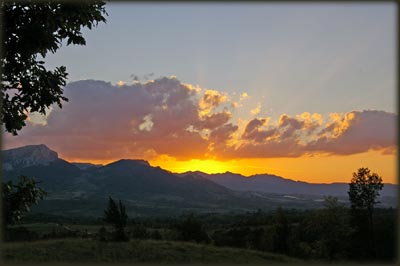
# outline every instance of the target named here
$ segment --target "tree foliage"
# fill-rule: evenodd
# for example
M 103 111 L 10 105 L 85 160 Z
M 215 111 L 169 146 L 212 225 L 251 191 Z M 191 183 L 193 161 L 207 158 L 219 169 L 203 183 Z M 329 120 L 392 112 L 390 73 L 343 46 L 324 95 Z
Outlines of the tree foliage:
M 180 233 L 180 239 L 184 241 L 196 241 L 197 243 L 204 242 L 208 243 L 209 241 L 209 237 L 207 233 L 199 220 L 195 218 L 193 214 L 189 214 L 183 221 L 177 225 L 178 232 Z
M 376 257 L 374 228 L 373 215 L 374 205 L 378 203 L 377 199 L 380 195 L 379 192 L 384 186 L 382 178 L 377 174 L 372 172 L 367 168 L 359 168 L 358 171 L 353 173 L 353 177 L 349 185 L 349 189 L 348 193 L 351 206 L 352 217 L 353 225 L 356 229 L 354 233 L 354 238 L 360 240 L 355 246 L 361 248 L 361 253 L 364 252 L 365 256 Z
M 114 239 L 118 241 L 124 241 L 128 240 L 128 238 L 124 230 L 126 226 L 128 217 L 125 210 L 125 207 L 120 200 L 118 206 L 116 203 L 111 197 L 109 197 L 109 201 L 107 209 L 104 212 L 103 220 L 108 223 L 113 225 L 115 228 L 115 235 Z
M 314 214 L 309 216 L 302 228 L 311 240 L 312 239 L 310 247 L 313 249 L 310 253 L 316 258 L 326 258 L 330 260 L 345 258 L 348 254 L 348 247 L 349 235 L 351 231 L 348 219 L 348 210 L 338 202 L 338 198 L 330 196 L 325 198 L 325 209 L 315 210 Z
M 288 251 L 289 237 L 290 229 L 288 221 L 285 213 L 282 208 L 279 207 L 276 211 L 275 218 L 275 234 L 273 238 L 274 246 L 274 251 L 278 252 L 279 253 L 287 253 Z
M 366 210 L 371 211 L 376 203 L 378 203 L 377 198 L 380 195 L 379 192 L 383 187 L 382 178 L 378 174 L 374 173 L 371 174 L 370 170 L 367 168 L 359 168 L 358 171 L 353 173 L 353 177 L 349 185 L 349 191 L 348 193 L 351 204 L 351 209 Z
M 18 2 L 8 1 L 2 2 L 2 22 L 0 26 L 3 36 L 3 53 L 1 58 L 2 76 L 2 87 L 1 91 L 3 103 L 2 107 L 1 122 L 7 131 L 17 136 L 17 131 L 23 128 L 28 112 L 38 112 L 45 115 L 51 105 L 56 103 L 61 109 L 63 101 L 69 100 L 63 94 L 63 87 L 66 83 L 67 74 L 65 66 L 60 66 L 52 70 L 46 70 L 43 60 L 49 52 L 55 53 L 66 40 L 66 45 L 74 44 L 79 45 L 86 45 L 81 29 L 85 27 L 91 29 L 100 22 L 106 22 L 105 1 L 86 1 L 69 3 L 62 1 L 30 1 Z
M 19 176 L 19 182 L 15 184 L 11 181 L 6 182 L 8 183 L 3 183 L 2 199 L 3 205 L 3 222 L 5 226 L 12 225 L 20 221 L 22 217 L 25 213 L 30 211 L 30 207 L 34 204 L 37 204 L 39 200 L 43 198 L 46 194 L 42 189 L 37 186 L 38 182 L 33 178 L 29 178 L 25 176 Z
M 119 204 L 117 205 L 114 200 L 110 197 L 109 198 L 109 203 L 107 208 L 104 212 L 104 221 L 113 225 L 117 229 L 122 228 L 126 226 L 127 220 L 128 217 L 126 213 L 125 208 L 121 201 L 119 199 Z

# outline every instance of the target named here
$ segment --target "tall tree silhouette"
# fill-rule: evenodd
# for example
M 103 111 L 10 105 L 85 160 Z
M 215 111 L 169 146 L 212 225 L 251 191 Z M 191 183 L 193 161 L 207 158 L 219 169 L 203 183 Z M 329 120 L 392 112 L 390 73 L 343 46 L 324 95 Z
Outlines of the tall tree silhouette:
M 121 201 L 119 199 L 119 204 L 117 205 L 114 200 L 110 197 L 109 196 L 109 201 L 107 209 L 104 211 L 104 215 L 103 220 L 108 223 L 113 225 L 115 228 L 115 234 L 114 239 L 118 241 L 127 241 L 128 239 L 124 229 L 126 226 L 128 217 L 126 213 L 125 208 Z
M 359 234 L 361 237 L 365 232 L 368 237 L 368 249 L 366 254 L 375 257 L 373 213 L 375 203 L 378 203 L 377 199 L 380 195 L 379 192 L 383 187 L 382 178 L 377 174 L 372 172 L 367 168 L 359 168 L 358 171 L 353 173 L 353 177 L 349 185 L 349 189 L 348 193 L 350 202 L 353 219 L 353 224 L 358 228 Z M 366 220 L 367 222 L 366 227 L 362 222 Z

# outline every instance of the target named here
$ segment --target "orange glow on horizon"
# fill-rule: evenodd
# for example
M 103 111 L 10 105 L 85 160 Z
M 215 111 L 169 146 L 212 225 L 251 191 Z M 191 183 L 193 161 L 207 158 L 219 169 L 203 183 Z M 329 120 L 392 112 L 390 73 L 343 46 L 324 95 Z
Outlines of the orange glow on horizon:
M 354 155 L 342 156 L 337 156 L 317 155 L 309 157 L 285 158 L 263 158 L 243 159 L 220 161 L 210 159 L 206 160 L 193 159 L 184 161 L 179 161 L 172 157 L 166 156 L 161 156 L 148 160 L 151 166 L 158 166 L 166 170 L 176 173 L 181 173 L 189 171 L 201 171 L 209 174 L 231 172 L 248 176 L 256 174 L 272 174 L 295 180 L 316 183 L 349 182 L 354 171 L 361 167 L 366 167 L 382 176 L 384 183 L 389 183 L 398 184 L 397 173 L 397 155 L 383 155 L 379 152 L 375 151 L 368 152 Z M 76 158 L 64 158 L 68 161 L 73 162 L 85 162 L 95 164 L 107 164 L 120 159 L 98 160 L 83 160 Z
M 227 161 L 205 160 L 198 160 L 178 161 L 170 157 L 162 157 L 158 160 L 150 160 L 150 164 L 154 166 L 158 166 L 173 172 L 180 173 L 188 171 L 200 171 L 211 174 L 216 173 L 232 172 L 248 176 L 256 174 L 272 174 L 295 180 L 313 183 L 322 183 L 349 182 L 354 172 L 361 167 L 368 167 L 371 171 L 379 174 L 383 179 L 384 183 L 389 183 L 398 184 L 397 176 L 397 155 L 393 154 L 389 155 L 384 155 L 377 151 L 370 151 L 368 152 L 353 155 L 341 156 L 317 155 L 292 158 L 260 158 L 231 160 Z
M 240 167 L 235 165 L 233 161 L 224 162 L 224 161 L 209 160 L 205 160 L 191 159 L 193 160 L 185 161 L 154 161 L 153 163 L 162 168 L 168 169 L 173 172 L 180 173 L 191 171 L 201 171 L 209 174 L 222 173 L 227 172 L 227 171 L 240 173 Z
M 99 165 L 106 165 L 113 162 L 120 160 L 118 159 L 86 159 L 70 157 L 63 157 L 61 154 L 60 157 L 61 158 L 69 162 L 74 163 L 89 163 Z

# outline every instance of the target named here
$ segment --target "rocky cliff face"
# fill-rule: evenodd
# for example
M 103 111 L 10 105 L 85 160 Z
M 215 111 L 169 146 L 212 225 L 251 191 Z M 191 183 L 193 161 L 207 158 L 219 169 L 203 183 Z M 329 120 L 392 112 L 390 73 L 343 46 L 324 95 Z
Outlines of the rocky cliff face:
M 4 170 L 13 170 L 17 168 L 22 168 L 37 165 L 48 165 L 49 163 L 58 159 L 58 155 L 57 152 L 51 150 L 45 145 L 41 144 L 39 145 L 32 145 L 26 146 L 19 148 L 7 150 L 2 151 L 3 167 Z

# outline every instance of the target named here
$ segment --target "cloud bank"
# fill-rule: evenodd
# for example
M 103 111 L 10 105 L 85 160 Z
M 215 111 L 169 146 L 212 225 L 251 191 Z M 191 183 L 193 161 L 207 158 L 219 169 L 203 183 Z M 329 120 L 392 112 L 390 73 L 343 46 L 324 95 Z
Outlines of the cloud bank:
M 180 160 L 214 158 L 224 159 L 241 158 L 294 157 L 319 153 L 334 155 L 349 155 L 374 150 L 378 150 L 386 154 L 394 152 L 397 146 L 396 114 L 374 110 L 352 111 L 345 114 L 333 113 L 326 117 L 316 113 L 312 114 L 306 112 L 292 117 L 283 113 L 277 122 L 268 117 L 256 117 L 240 125 L 233 121 L 233 115 L 238 107 L 237 103 L 248 97 L 247 93 L 240 94 L 236 100 L 230 95 L 216 90 L 204 89 L 183 83 L 173 76 L 143 82 L 136 81 L 131 85 L 121 82 L 115 85 L 102 81 L 86 80 L 69 83 L 65 89 L 65 94 L 69 99 L 62 109 L 54 108 L 47 117 L 45 123 L 32 119 L 27 121 L 27 126 L 15 137 L 4 134 L 5 148 L 43 143 L 58 151 L 66 158 L 75 158 L 81 160 L 100 160 L 124 158 L 141 158 L 150 159 L 155 156 L 168 155 Z M 259 116 L 261 104 L 251 107 L 253 116 Z

